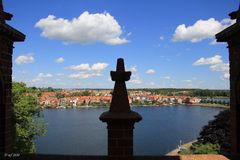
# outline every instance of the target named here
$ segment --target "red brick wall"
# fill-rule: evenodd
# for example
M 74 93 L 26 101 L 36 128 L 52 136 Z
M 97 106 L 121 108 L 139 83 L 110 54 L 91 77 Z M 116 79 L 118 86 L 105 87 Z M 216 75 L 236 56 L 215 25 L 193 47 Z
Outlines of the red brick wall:
M 12 40 L 11 40 L 6 37 L 0 34 L 0 82 L 1 92 L 0 90 L 1 97 L 0 108 L 1 132 L 0 136 L 1 141 L 0 142 L 0 152 L 11 152 L 12 143 L 11 142 L 12 133 L 11 132 L 11 122 L 12 104 L 11 97 L 12 97 L 11 93 L 12 85 L 12 52 L 13 44 Z

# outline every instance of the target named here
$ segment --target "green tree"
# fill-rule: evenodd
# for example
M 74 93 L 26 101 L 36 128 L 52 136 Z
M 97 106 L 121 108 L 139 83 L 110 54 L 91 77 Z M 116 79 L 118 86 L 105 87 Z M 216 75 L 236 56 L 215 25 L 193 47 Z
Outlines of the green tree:
M 91 94 L 91 92 L 90 92 L 86 90 L 87 91 L 83 91 L 82 94 L 82 96 L 90 96 Z
M 57 99 L 60 99 L 65 97 L 65 95 L 60 93 L 58 93 L 55 95 Z
M 223 154 L 229 154 L 230 152 L 230 110 L 228 109 L 223 111 L 222 111 L 217 115 L 216 115 L 214 120 L 209 121 L 207 125 L 203 127 L 198 138 L 198 139 L 199 140 L 192 145 L 209 144 L 218 144 L 219 146 L 219 152 Z
M 14 146 L 13 147 L 14 152 L 25 153 L 33 153 L 37 150 L 35 150 L 34 140 L 39 136 L 41 136 L 45 134 L 46 130 L 46 123 L 43 122 L 43 115 L 40 114 L 40 109 L 37 105 L 37 101 L 36 97 L 30 96 L 32 95 L 27 94 L 28 89 L 24 83 L 21 83 L 13 82 L 12 87 L 13 112 L 13 142 Z

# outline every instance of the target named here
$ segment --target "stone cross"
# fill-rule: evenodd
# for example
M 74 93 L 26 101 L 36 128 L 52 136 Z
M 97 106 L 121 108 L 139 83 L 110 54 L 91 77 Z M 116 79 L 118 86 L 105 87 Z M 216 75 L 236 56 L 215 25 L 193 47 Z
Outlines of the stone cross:
M 127 81 L 130 79 L 131 73 L 130 71 L 126 72 L 125 69 L 124 65 L 124 61 L 121 57 L 117 60 L 117 64 L 116 71 L 112 71 L 110 72 L 111 78 L 114 82 L 115 80 L 115 84 L 113 92 L 112 99 L 110 107 L 110 112 L 129 112 L 130 110 L 130 106 L 129 104 L 127 91 L 125 81 Z

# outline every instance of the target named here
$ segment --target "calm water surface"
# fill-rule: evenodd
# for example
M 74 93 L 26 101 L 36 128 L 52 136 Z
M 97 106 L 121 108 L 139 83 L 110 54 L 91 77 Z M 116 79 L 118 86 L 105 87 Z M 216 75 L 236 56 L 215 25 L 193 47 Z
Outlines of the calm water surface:
M 178 145 L 180 140 L 184 143 L 196 139 L 202 126 L 206 125 L 208 121 L 214 118 L 214 115 L 218 114 L 222 109 L 216 108 L 207 108 L 196 106 L 173 106 L 157 107 L 151 106 L 153 107 L 138 107 L 132 109 L 142 115 L 143 120 L 135 124 L 134 135 L 134 155 L 163 155 L 174 149 Z M 44 110 L 45 120 L 48 124 L 47 133 L 46 135 L 37 139 L 36 144 L 37 153 L 52 154 L 64 154 L 87 155 L 107 155 L 107 127 L 106 123 L 102 123 L 98 118 L 102 112 L 106 111 L 108 109 L 100 108 L 96 109 L 92 108 L 90 109 L 48 109 Z

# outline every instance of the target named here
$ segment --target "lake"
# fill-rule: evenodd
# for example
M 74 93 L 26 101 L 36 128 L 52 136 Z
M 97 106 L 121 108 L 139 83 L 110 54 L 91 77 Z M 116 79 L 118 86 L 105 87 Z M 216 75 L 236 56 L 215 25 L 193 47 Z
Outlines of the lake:
M 143 120 L 138 123 L 135 123 L 134 136 L 134 155 L 163 155 L 176 148 L 180 140 L 184 143 L 191 141 L 197 138 L 201 128 L 214 118 L 214 116 L 224 109 L 216 108 L 209 108 L 197 106 L 188 106 L 180 105 L 178 106 L 169 106 L 157 107 L 153 106 L 141 107 L 133 107 L 132 109 L 142 115 Z M 101 113 L 107 110 L 106 108 L 88 108 L 84 109 L 45 109 L 43 113 L 45 117 L 44 121 L 48 123 L 48 126 L 46 135 L 37 139 L 35 143 L 36 145 L 37 153 L 49 154 L 90 155 L 107 155 L 107 127 L 106 123 L 103 123 L 98 119 Z

